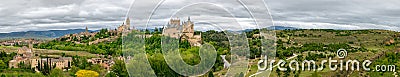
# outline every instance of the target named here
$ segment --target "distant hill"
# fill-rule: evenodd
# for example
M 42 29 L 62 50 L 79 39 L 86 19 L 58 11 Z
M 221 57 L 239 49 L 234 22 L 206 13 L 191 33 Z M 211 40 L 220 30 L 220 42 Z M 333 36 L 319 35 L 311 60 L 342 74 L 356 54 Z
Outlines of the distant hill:
M 267 29 L 280 30 L 292 30 L 301 29 L 299 28 L 292 27 L 278 26 L 269 26 L 271 27 L 267 27 Z M 253 29 L 246 29 L 241 31 L 246 32 L 247 32 L 255 30 Z
M 68 34 L 70 34 L 83 32 L 86 30 L 84 29 L 69 29 L 67 30 L 57 30 L 41 31 L 34 31 L 18 32 L 4 33 L 0 33 L 0 39 L 17 38 L 55 38 Z M 91 32 L 96 32 L 97 30 L 95 31 L 88 31 Z
M 268 27 L 268 29 L 281 30 L 292 30 L 301 29 L 299 28 L 292 27 L 278 26 L 270 26 L 272 27 Z

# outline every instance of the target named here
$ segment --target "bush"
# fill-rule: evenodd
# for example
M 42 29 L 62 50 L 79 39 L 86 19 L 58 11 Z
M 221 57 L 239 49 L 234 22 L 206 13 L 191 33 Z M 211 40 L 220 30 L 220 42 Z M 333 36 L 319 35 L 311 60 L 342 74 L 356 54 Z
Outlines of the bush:
M 75 75 L 78 77 L 99 77 L 99 73 L 98 73 L 94 71 L 88 70 L 79 70 L 78 73 L 77 71 Z

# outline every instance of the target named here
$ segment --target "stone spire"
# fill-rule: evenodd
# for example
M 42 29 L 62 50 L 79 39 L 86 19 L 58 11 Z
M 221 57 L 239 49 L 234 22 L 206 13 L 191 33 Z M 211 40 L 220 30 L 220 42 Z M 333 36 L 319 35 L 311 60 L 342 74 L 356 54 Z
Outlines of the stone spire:
M 130 29 L 130 20 L 128 16 L 125 22 L 125 29 L 128 30 Z
M 128 16 L 125 22 L 125 25 L 130 25 L 130 20 Z
M 86 25 L 85 32 L 88 33 L 88 27 Z

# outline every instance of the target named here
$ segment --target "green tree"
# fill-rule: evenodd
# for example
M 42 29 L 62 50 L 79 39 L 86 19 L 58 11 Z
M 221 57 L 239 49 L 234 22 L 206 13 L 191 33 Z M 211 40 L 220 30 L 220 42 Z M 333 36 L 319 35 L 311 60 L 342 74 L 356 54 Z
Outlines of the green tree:
M 115 60 L 115 64 L 111 67 L 111 71 L 115 73 L 117 76 L 122 77 L 128 77 L 129 75 L 126 69 L 125 64 L 122 60 Z
M 214 77 L 213 72 L 211 70 L 208 75 L 208 77 Z
M 55 65 L 53 65 L 49 64 L 52 62 L 48 60 L 50 59 L 46 58 L 46 61 L 40 62 L 41 63 L 37 65 L 44 65 L 40 67 L 39 71 L 44 75 L 49 75 L 51 70 L 55 68 Z
M 71 76 L 75 76 L 75 73 L 80 70 L 78 67 L 74 66 L 73 65 L 69 71 L 70 75 Z
M 111 73 L 108 73 L 104 76 L 107 77 L 119 77 L 113 72 L 109 72 Z
M 51 77 L 64 77 L 63 71 L 60 69 L 56 68 L 56 69 L 51 70 L 48 76 Z
M 4 60 L 0 60 L 0 69 L 4 69 L 7 68 L 6 62 L 5 64 L 3 61 Z
M 103 72 L 104 74 L 104 69 L 100 66 L 102 65 L 96 64 L 92 65 L 90 68 L 90 70 L 93 70 L 103 75 L 104 75 Z

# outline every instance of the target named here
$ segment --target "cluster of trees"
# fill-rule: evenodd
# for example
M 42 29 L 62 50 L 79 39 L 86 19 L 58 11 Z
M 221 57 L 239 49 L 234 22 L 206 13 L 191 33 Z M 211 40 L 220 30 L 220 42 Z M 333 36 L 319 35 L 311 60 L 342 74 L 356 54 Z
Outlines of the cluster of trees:
M 400 69 L 400 62 L 399 64 L 400 58 L 400 53 L 391 52 L 387 52 L 383 54 L 384 55 L 372 61 L 374 62 L 370 65 L 371 70 L 377 70 L 376 67 L 377 65 L 381 65 L 379 66 L 383 67 L 384 64 L 386 67 L 386 72 L 384 71 L 370 71 L 369 74 L 371 76 L 376 76 L 374 77 L 383 76 L 387 76 L 385 77 L 393 76 L 393 72 L 399 72 L 400 72 L 400 70 L 397 69 Z M 389 65 L 394 65 L 394 67 L 390 67 Z M 378 69 L 382 70 L 382 68 L 380 68 Z M 399 75 L 400 75 L 399 73 L 396 74 Z M 392 69 L 395 68 L 395 70 Z M 389 70 L 391 71 L 388 71 Z
M 125 63 L 124 61 L 120 60 L 115 60 L 115 64 L 111 67 L 111 72 L 108 73 L 104 76 L 109 77 L 129 77 L 129 75 L 126 68 Z
M 66 41 L 60 40 L 62 41 L 54 40 L 45 43 L 39 44 L 35 44 L 34 46 L 35 48 L 46 49 L 64 50 L 71 51 L 87 51 L 91 53 L 97 54 L 110 55 L 122 55 L 121 46 L 122 40 L 121 38 L 117 38 L 117 39 L 111 42 L 103 42 L 96 44 L 89 45 L 88 42 L 93 41 L 96 39 L 108 38 L 112 36 L 120 36 L 120 33 L 119 35 L 108 31 L 107 29 L 102 29 L 94 36 L 96 37 L 90 37 L 82 36 L 81 38 L 81 42 L 83 42 L 83 44 L 78 44 L 70 41 Z M 77 37 L 73 37 L 74 40 Z
M 62 50 L 75 51 L 87 51 L 91 53 L 109 55 L 122 55 L 121 45 L 122 39 L 118 37 L 118 40 L 111 42 L 105 42 L 97 44 L 90 45 L 86 44 L 77 44 L 72 42 L 62 41 L 58 41 L 54 40 L 43 44 L 34 45 L 35 48 L 48 49 Z M 151 37 L 146 39 L 145 44 L 146 42 L 145 48 L 147 55 L 148 53 L 150 63 L 158 76 L 181 76 L 176 73 L 171 69 L 167 65 L 162 55 L 161 42 L 161 35 L 162 29 L 157 28 L 153 31 L 146 30 L 145 33 L 154 35 Z M 228 38 L 226 36 L 223 32 L 221 32 L 210 30 L 212 31 L 202 32 L 202 38 L 204 42 L 213 45 L 217 49 L 218 55 L 225 55 L 229 54 L 229 50 L 230 50 Z M 198 52 L 200 47 L 192 47 L 188 41 L 182 40 L 179 47 L 184 61 L 189 64 L 192 65 L 198 64 L 200 62 L 200 58 Z M 85 63 L 84 59 L 79 57 L 74 57 L 71 68 L 71 75 L 76 73 L 80 69 L 89 69 L 93 65 L 89 63 Z M 217 71 L 222 70 L 223 66 L 223 62 L 219 56 L 212 70 Z M 112 34 L 107 33 L 107 29 L 102 29 L 96 36 L 96 38 L 107 38 Z M 128 75 L 122 72 L 114 72 L 118 70 L 116 70 L 111 73 L 107 74 L 107 76 L 121 76 L 123 77 Z M 114 69 L 122 68 L 126 67 L 118 67 L 114 65 Z M 83 38 L 83 41 L 88 39 L 92 38 Z M 201 32 L 197 32 L 198 35 Z M 258 50 L 252 50 L 255 51 L 260 51 Z
M 157 76 L 182 76 L 175 72 L 169 67 L 165 61 L 162 51 L 161 44 L 161 38 L 166 37 L 161 35 L 162 29 L 157 28 L 153 31 L 147 30 L 144 31 L 144 34 L 151 34 L 153 35 L 145 40 L 145 49 L 148 60 L 154 72 Z M 110 55 L 122 55 L 121 44 L 123 39 L 119 38 L 118 40 L 111 42 L 106 42 L 93 45 L 81 44 L 76 44 L 71 42 L 59 41 L 53 41 L 43 44 L 37 45 L 34 47 L 45 49 L 70 50 L 71 51 L 87 51 L 92 53 Z M 295 53 L 299 53 L 307 51 L 327 51 L 334 52 L 342 48 L 348 50 L 348 52 L 367 51 L 367 49 L 363 48 L 355 48 L 343 43 L 335 44 L 331 44 L 313 43 L 305 44 L 300 47 L 285 47 L 282 40 L 277 40 L 277 52 L 276 56 L 282 59 L 286 57 L 291 56 Z M 210 30 L 205 32 L 201 32 L 202 36 L 203 43 L 207 43 L 213 45 L 217 52 L 217 56 L 222 55 L 228 55 L 229 60 L 230 51 L 230 46 L 228 38 L 224 32 L 218 31 Z M 199 56 L 199 47 L 195 47 L 191 46 L 189 42 L 185 40 L 180 40 L 179 47 L 183 60 L 190 65 L 194 65 L 198 64 L 201 60 Z M 249 58 L 253 59 L 261 56 L 261 39 L 257 37 L 253 37 L 254 34 L 258 34 L 261 32 L 258 30 L 254 30 L 246 32 L 247 41 L 249 42 L 250 52 Z M 71 71 L 70 71 L 73 77 L 77 71 L 81 70 L 88 70 L 97 69 L 97 66 L 86 62 L 84 58 L 78 57 L 74 57 L 72 64 Z M 112 72 L 106 74 L 105 77 L 116 77 L 114 76 L 124 77 L 128 76 L 125 65 L 124 61 L 115 61 L 116 63 L 112 68 Z M 213 76 L 212 72 L 219 71 L 223 69 L 223 63 L 220 57 L 218 57 L 214 65 L 211 70 L 211 75 L 209 71 L 209 76 Z M 313 60 L 317 58 L 324 58 L 332 55 L 328 55 L 309 53 L 305 58 L 309 60 Z M 106 38 L 113 34 L 108 34 L 106 29 L 100 31 L 96 38 Z M 292 32 L 299 31 L 300 30 L 289 30 L 287 31 L 283 31 L 283 33 L 278 33 L 277 35 L 284 36 L 284 34 Z M 342 31 L 330 30 L 323 30 L 326 31 L 340 32 Z M 98 71 L 102 77 L 102 71 Z M 366 31 L 360 31 L 361 34 Z M 298 76 L 298 72 L 294 74 Z M 307 35 L 300 35 L 303 36 L 309 36 Z M 198 30 L 196 33 L 199 34 Z
M 165 61 L 164 57 L 162 53 L 161 42 L 161 38 L 165 37 L 158 34 L 152 34 L 153 36 L 149 38 L 146 38 L 145 43 L 145 50 L 147 54 L 149 63 L 150 63 L 151 67 L 154 71 L 154 73 L 158 76 L 172 76 L 176 77 L 177 76 L 181 76 L 170 68 Z M 180 49 L 185 49 L 192 50 L 190 49 L 191 47 L 189 43 L 189 46 L 187 41 L 181 41 L 183 42 L 179 42 L 184 45 L 180 45 Z M 191 59 L 184 58 L 185 63 L 186 62 L 192 62 L 190 61 L 186 61 L 189 60 L 195 59 L 197 58 L 193 58 Z M 158 33 L 156 31 L 152 33 Z M 183 52 L 185 51 L 180 50 Z
M 152 32 L 144 32 L 147 33 L 153 33 L 151 37 L 145 39 L 145 50 L 148 57 L 147 57 L 151 67 L 154 72 L 157 76 L 167 76 L 182 77 L 182 76 L 171 69 L 166 62 L 163 55 L 161 45 L 161 39 L 163 38 L 167 38 L 167 36 L 163 36 L 157 33 L 161 33 L 160 30 L 156 30 Z M 217 49 L 218 55 L 224 55 L 228 54 L 229 48 L 229 43 L 227 38 L 225 37 L 220 37 L 226 35 L 222 32 L 212 31 L 208 31 L 206 32 L 202 32 L 203 41 L 212 45 Z M 186 63 L 190 65 L 194 65 L 199 64 L 201 60 L 199 54 L 199 47 L 191 46 L 189 42 L 186 40 L 180 40 L 179 43 L 180 55 L 181 53 L 182 58 Z M 218 71 L 223 69 L 223 63 L 219 56 L 211 71 Z M 109 72 L 110 76 L 116 74 L 114 70 L 112 74 L 110 73 Z M 208 76 L 212 76 L 214 75 L 210 75 Z M 119 76 L 121 76 L 121 75 L 117 75 Z M 223 41 L 225 42 L 220 42 Z
M 145 45 L 148 56 L 151 66 L 158 77 L 159 76 L 181 76 L 175 72 L 170 68 L 169 68 L 164 59 L 161 49 L 161 38 L 164 37 L 157 34 L 153 34 L 153 36 L 149 38 L 146 38 L 146 45 Z M 203 43 L 207 43 L 212 45 L 216 50 L 217 52 L 217 56 L 222 55 L 230 55 L 230 46 L 229 41 L 227 36 L 224 32 L 218 31 L 210 30 L 205 32 L 201 32 L 202 36 L 202 39 Z M 200 60 L 199 53 L 199 47 L 195 47 L 191 46 L 189 42 L 185 40 L 181 40 L 179 46 L 182 58 L 187 64 L 191 65 L 195 65 L 199 63 L 201 59 Z M 259 34 L 259 30 L 256 30 L 252 31 L 246 32 L 248 38 L 252 38 L 247 41 L 251 42 L 249 44 L 251 54 L 250 56 L 251 58 L 260 57 L 261 53 L 261 40 L 258 38 L 254 38 L 253 35 L 255 34 Z M 211 70 L 211 72 L 219 71 L 223 69 L 223 63 L 221 58 L 219 57 L 218 56 L 214 65 Z M 214 76 L 209 73 L 208 77 L 209 76 Z M 229 56 L 225 59 L 230 59 Z M 152 32 L 155 33 L 159 33 L 157 32 Z M 201 33 L 196 33 L 199 34 Z
M 8 65 L 10 60 L 14 59 L 13 58 L 16 54 L 17 53 L 13 53 L 7 54 L 6 52 L 2 51 L 0 53 L 0 69 L 5 69 L 9 68 Z
M 69 39 L 72 41 L 75 41 L 83 43 L 90 43 L 88 42 L 93 41 L 99 39 L 108 38 L 112 36 L 119 36 L 121 35 L 113 32 L 108 32 L 108 30 L 106 29 L 101 29 L 94 37 L 88 36 L 80 36 L 68 38 L 60 38 L 60 41 L 65 41 Z M 73 34 L 70 34 L 71 37 Z
M 202 34 L 202 39 L 204 43 L 208 43 L 212 45 L 216 49 L 217 53 L 217 58 L 215 63 L 211 70 L 212 72 L 219 71 L 223 69 L 223 65 L 224 65 L 223 61 L 221 57 L 218 56 L 223 55 L 227 55 L 226 59 L 229 60 L 230 60 L 229 54 L 230 56 L 230 49 L 231 51 L 229 41 L 227 36 L 224 32 L 220 31 L 209 30 L 209 31 L 204 32 L 200 33 Z
M 107 72 L 107 70 L 100 65 L 98 64 L 93 64 L 89 62 L 87 62 L 88 57 L 77 56 L 73 56 L 72 58 L 71 67 L 69 71 L 68 71 L 70 76 L 76 76 L 76 73 L 81 70 L 89 70 L 93 71 L 97 73 L 99 73 L 100 76 L 104 76 Z

